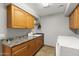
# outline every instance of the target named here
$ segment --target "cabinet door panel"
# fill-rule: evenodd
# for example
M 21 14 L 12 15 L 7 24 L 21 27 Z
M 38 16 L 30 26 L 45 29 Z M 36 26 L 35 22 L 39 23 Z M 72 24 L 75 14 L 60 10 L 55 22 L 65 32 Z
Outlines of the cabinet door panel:
M 34 28 L 34 21 L 35 19 L 32 15 L 31 19 L 32 18 L 31 24 L 31 28 Z
M 21 27 L 25 27 L 25 19 L 26 21 L 25 13 L 19 9 L 15 7 L 14 10 L 14 15 L 13 26 Z
M 28 48 L 27 47 L 27 46 L 20 49 L 12 54 L 14 56 L 28 56 Z
M 23 43 L 13 47 L 12 50 L 12 52 L 15 52 L 20 49 L 28 45 L 26 42 Z
M 76 26 L 75 22 L 77 21 L 75 21 L 76 17 L 74 15 L 76 14 L 73 12 L 70 17 L 69 24 L 71 29 L 75 28 Z
M 29 13 L 28 15 L 27 20 L 27 28 L 34 28 L 34 20 L 33 15 L 32 17 Z
M 71 19 L 71 27 L 74 28 L 74 14 L 72 12 Z
M 7 46 L 2 44 L 2 55 L 5 56 L 11 56 L 11 48 Z
M 75 29 L 79 29 L 79 6 L 78 4 L 71 14 L 69 22 L 70 28 Z
M 72 28 L 72 22 L 71 24 L 72 19 L 70 14 L 69 21 L 69 27 Z
M 26 12 L 18 7 L 12 4 L 10 4 L 7 8 L 7 13 L 8 17 L 7 15 L 8 19 L 7 17 L 8 21 L 7 24 L 8 22 L 8 27 L 11 28 L 30 28 L 28 29 L 34 28 L 34 17 L 30 14 L 27 12 Z
M 36 50 L 38 50 L 41 46 L 43 43 L 41 37 L 41 36 L 35 39 L 36 41 Z
M 78 21 L 77 19 L 78 29 L 79 27 L 79 5 L 77 11 L 78 15 L 77 13 L 77 17 Z
M 28 44 L 29 47 L 28 48 L 29 56 L 35 55 L 34 54 L 36 51 L 35 47 L 36 49 L 35 44 L 35 40 L 31 40 L 33 41 L 29 41 Z
M 78 12 L 77 14 L 78 10 L 76 8 L 73 13 L 74 17 L 73 15 L 74 18 L 73 23 L 74 21 L 73 25 L 75 29 L 76 28 L 78 27 L 78 20 L 77 22 L 78 18 Z

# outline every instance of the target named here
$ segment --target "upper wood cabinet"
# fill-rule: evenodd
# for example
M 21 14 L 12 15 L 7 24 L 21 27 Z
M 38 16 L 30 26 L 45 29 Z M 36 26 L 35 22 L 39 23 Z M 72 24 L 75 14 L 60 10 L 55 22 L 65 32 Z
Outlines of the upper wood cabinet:
M 79 5 L 76 6 L 76 7 L 70 15 L 69 18 L 69 23 L 70 29 L 79 29 Z
M 34 21 L 35 17 L 23 10 L 16 6 L 12 4 L 11 4 L 7 6 L 7 17 L 8 21 L 7 19 L 8 25 L 8 27 L 11 28 L 30 28 L 30 29 L 34 27 Z
M 33 16 L 29 16 L 31 15 L 27 13 L 26 17 L 27 17 L 26 23 L 27 22 L 29 23 L 26 24 L 27 28 L 34 28 L 34 22 L 35 18 Z

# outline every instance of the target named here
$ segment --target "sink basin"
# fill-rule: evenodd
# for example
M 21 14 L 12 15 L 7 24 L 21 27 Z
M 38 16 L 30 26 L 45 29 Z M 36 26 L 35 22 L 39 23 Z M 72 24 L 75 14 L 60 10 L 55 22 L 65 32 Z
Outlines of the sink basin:
M 39 34 L 40 35 L 35 34 L 35 35 L 32 36 L 42 36 Z
M 27 35 L 30 36 L 37 36 L 35 37 L 40 36 L 41 36 L 41 34 L 35 34 L 31 35 Z

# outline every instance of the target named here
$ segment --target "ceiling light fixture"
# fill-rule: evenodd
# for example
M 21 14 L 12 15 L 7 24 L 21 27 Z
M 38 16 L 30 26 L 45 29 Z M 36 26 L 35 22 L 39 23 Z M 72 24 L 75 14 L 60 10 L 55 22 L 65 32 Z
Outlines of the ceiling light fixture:
M 49 3 L 42 3 L 43 7 L 48 7 L 49 5 Z

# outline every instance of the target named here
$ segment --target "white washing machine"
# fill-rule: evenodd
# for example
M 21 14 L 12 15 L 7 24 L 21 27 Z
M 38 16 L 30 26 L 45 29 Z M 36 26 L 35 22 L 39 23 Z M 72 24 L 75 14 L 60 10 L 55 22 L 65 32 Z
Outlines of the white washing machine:
M 76 38 L 71 36 L 72 37 L 66 36 L 59 36 L 57 40 L 56 47 L 56 56 L 79 56 L 79 39 Z

